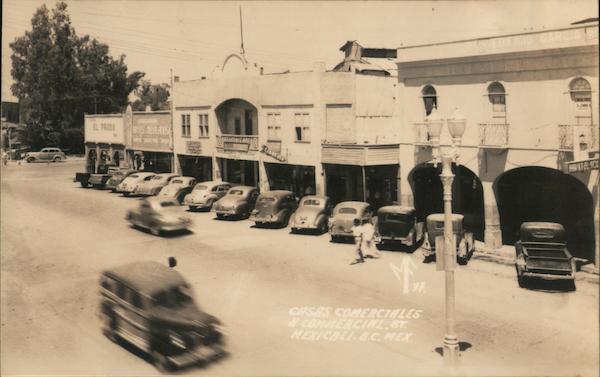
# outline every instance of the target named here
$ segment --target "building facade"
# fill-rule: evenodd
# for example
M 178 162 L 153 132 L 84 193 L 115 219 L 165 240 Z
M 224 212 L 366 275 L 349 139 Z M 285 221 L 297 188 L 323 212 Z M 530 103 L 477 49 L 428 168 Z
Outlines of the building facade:
M 128 130 L 125 123 L 123 114 L 107 114 L 93 115 L 85 114 L 84 119 L 84 135 L 85 141 L 86 171 L 90 173 L 97 173 L 99 165 L 127 166 L 127 161 L 126 157 L 127 149 L 127 144 L 126 137 Z
M 446 119 L 457 107 L 467 118 L 468 125 L 460 149 L 460 166 L 455 167 L 454 210 L 467 215 L 489 249 L 499 248 L 503 244 L 512 244 L 517 240 L 520 223 L 527 221 L 550 221 L 564 224 L 572 253 L 578 258 L 598 264 L 598 26 L 597 22 L 560 29 L 454 42 L 398 48 L 398 69 L 404 129 L 401 144 L 401 202 L 415 206 L 422 215 L 442 210 L 442 198 L 437 169 L 431 164 L 431 147 L 425 123 L 426 116 L 435 109 Z M 587 170 L 574 174 L 573 161 L 597 161 L 589 164 Z M 451 145 L 450 135 L 442 133 L 441 144 Z

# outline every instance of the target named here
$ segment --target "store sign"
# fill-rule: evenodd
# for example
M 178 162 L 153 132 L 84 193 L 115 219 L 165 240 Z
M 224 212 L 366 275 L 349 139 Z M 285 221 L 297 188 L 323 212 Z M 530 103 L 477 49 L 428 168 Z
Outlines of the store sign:
M 286 162 L 287 160 L 284 156 L 279 153 L 272 151 L 267 145 L 263 145 L 261 149 L 261 152 L 281 162 Z
M 599 170 L 599 159 L 591 159 L 587 160 L 566 163 L 568 172 L 569 173 L 586 172 L 592 170 Z
M 125 142 L 124 138 L 123 117 L 121 116 L 97 116 L 86 116 L 84 124 L 85 142 L 119 144 L 124 144 Z
M 248 152 L 249 150 L 249 143 L 240 142 L 236 142 L 224 141 L 223 146 L 223 147 L 225 151 L 244 152 Z
M 187 141 L 186 144 L 186 154 L 201 154 L 202 152 L 202 146 L 201 142 L 197 141 Z
M 157 114 L 147 113 L 134 113 L 132 123 L 132 149 L 171 152 L 171 123 L 170 114 L 166 113 Z

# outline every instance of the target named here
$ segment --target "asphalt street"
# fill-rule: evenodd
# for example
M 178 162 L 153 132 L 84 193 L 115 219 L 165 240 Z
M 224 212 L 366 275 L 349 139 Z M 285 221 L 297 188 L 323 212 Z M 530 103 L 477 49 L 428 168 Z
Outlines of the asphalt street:
M 154 260 L 165 264 L 169 256 L 177 257 L 177 268 L 193 286 L 195 297 L 203 309 L 219 318 L 227 328 L 228 357 L 206 367 L 187 369 L 181 373 L 200 375 L 450 375 L 436 349 L 441 346 L 444 333 L 444 276 L 431 264 L 421 264 L 421 253 L 385 252 L 381 259 L 370 259 L 364 264 L 349 266 L 353 251 L 352 244 L 331 244 L 328 235 L 293 235 L 286 229 L 256 229 L 251 221 L 215 221 L 213 213 L 188 213 L 194 223 L 190 233 L 161 237 L 130 227 L 124 218 L 126 210 L 136 205 L 139 200 L 100 190 L 84 189 L 71 181 L 75 172 L 85 165 L 79 160 L 53 164 L 10 164 L 1 171 L 1 374 L 98 375 L 153 375 L 159 372 L 137 352 L 116 345 L 102 335 L 98 316 L 98 279 L 103 269 L 137 260 Z M 456 270 L 456 293 L 457 333 L 463 345 L 458 375 L 597 375 L 599 362 L 598 284 L 578 280 L 575 292 L 519 289 L 513 267 L 475 260 Z M 356 319 L 356 309 L 392 309 L 400 323 L 385 319 L 378 327 L 328 335 L 313 319 L 328 319 L 342 326 Z M 401 269 L 409 267 L 413 274 L 404 279 Z

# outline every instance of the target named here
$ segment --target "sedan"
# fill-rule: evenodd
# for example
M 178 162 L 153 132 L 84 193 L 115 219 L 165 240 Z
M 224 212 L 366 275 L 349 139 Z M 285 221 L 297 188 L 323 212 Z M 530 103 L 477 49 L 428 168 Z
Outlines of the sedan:
M 173 231 L 188 229 L 191 225 L 191 220 L 180 212 L 179 207 L 179 203 L 173 199 L 154 197 L 152 198 L 142 199 L 137 207 L 128 211 L 125 217 L 132 225 L 149 229 L 153 235 L 161 235 L 162 232 Z
M 161 173 L 155 175 L 152 179 L 144 182 L 138 185 L 134 192 L 135 195 L 146 196 L 153 196 L 158 194 L 164 186 L 165 186 L 174 178 L 179 176 L 174 173 Z
M 213 210 L 219 219 L 226 217 L 238 217 L 247 218 L 254 208 L 259 191 L 256 187 L 246 186 L 235 186 L 230 189 L 225 196 L 216 202 L 213 206 Z
M 191 193 L 185 196 L 183 204 L 189 206 L 189 210 L 203 209 L 210 210 L 215 202 L 222 198 L 232 186 L 230 183 L 219 181 L 208 181 L 199 183 L 194 187 Z
M 159 197 L 168 198 L 174 199 L 181 203 L 186 195 L 190 193 L 196 183 L 195 178 L 183 176 L 184 177 L 176 177 L 171 180 L 168 184 L 161 189 L 158 195 Z
M 317 231 L 322 234 L 328 231 L 328 220 L 331 213 L 332 206 L 329 197 L 310 195 L 302 197 L 298 208 L 291 218 L 289 223 L 291 228 L 292 234 L 301 230 L 307 230 Z
M 157 174 L 149 172 L 140 172 L 136 173 L 130 175 L 122 180 L 123 181 L 116 186 L 116 191 L 123 194 L 124 196 L 128 196 L 134 192 L 140 183 L 147 181 L 151 179 Z
M 340 202 L 334 209 L 332 217 L 329 220 L 329 229 L 332 241 L 337 241 L 342 238 L 348 238 L 353 236 L 352 229 L 354 220 L 357 219 L 361 221 L 361 223 L 365 220 L 370 220 L 372 216 L 372 211 L 369 204 L 365 202 L 353 201 Z

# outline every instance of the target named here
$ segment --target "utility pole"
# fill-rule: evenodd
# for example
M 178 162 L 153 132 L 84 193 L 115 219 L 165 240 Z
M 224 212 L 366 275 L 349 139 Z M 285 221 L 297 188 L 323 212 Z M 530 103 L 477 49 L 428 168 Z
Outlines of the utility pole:
M 240 25 L 241 43 L 241 55 L 244 55 L 245 53 L 244 47 L 243 32 L 242 12 L 242 10 L 241 5 L 239 8 Z

